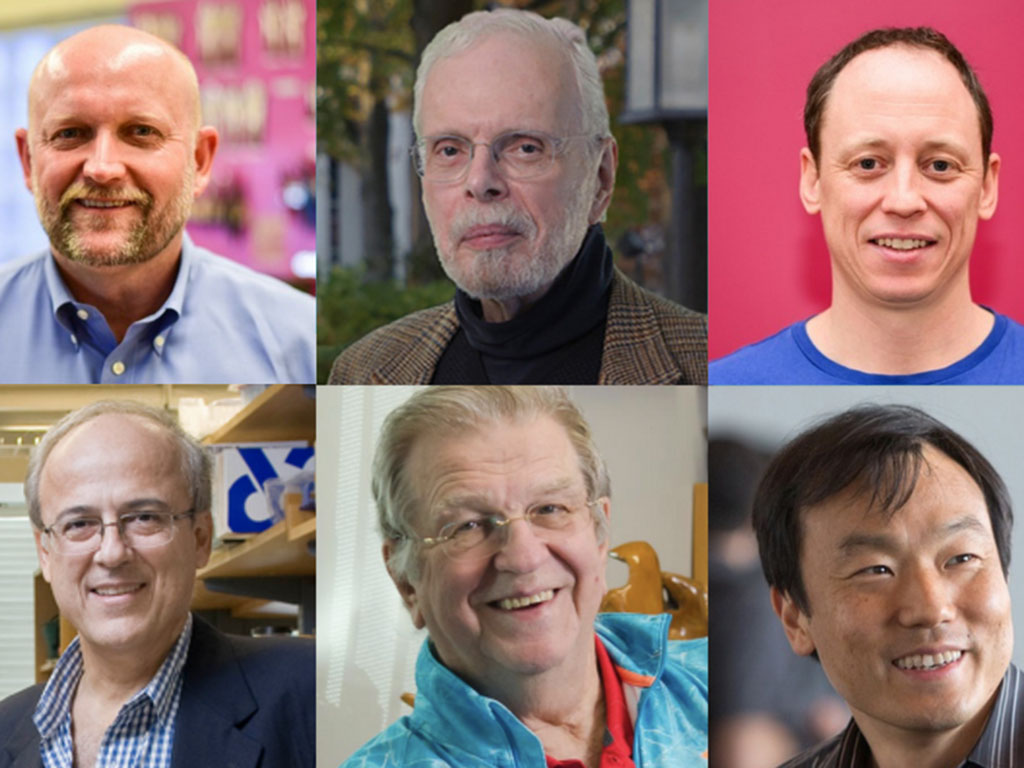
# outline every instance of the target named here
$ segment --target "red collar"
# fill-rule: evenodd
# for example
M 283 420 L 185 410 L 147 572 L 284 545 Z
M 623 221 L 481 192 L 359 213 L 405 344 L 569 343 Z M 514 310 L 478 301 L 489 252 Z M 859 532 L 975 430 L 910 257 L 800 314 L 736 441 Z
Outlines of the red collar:
M 604 747 L 601 754 L 600 768 L 636 768 L 632 758 L 632 748 L 634 729 L 627 710 L 620 677 L 603 644 L 595 633 L 595 645 L 605 704 L 605 724 Z M 573 759 L 560 761 L 546 755 L 547 768 L 585 768 L 583 762 Z

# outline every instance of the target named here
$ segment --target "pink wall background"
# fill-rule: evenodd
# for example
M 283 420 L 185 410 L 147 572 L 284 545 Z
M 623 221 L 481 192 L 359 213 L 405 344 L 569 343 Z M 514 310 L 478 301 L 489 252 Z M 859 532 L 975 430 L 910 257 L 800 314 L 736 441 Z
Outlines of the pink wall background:
M 264 273 L 295 282 L 290 263 L 292 255 L 301 251 L 315 252 L 315 225 L 309 213 L 290 210 L 282 199 L 284 185 L 294 179 L 306 179 L 312 192 L 315 164 L 314 84 L 315 80 L 315 0 L 134 0 L 128 12 L 132 23 L 162 36 L 177 45 L 193 62 L 204 98 L 218 102 L 204 105 L 204 121 L 218 128 L 220 139 L 210 185 L 196 203 L 187 230 L 197 244 Z M 296 44 L 283 52 L 264 41 L 264 26 L 277 32 L 278 42 L 284 28 Z M 201 33 L 212 50 L 237 47 L 237 57 L 202 56 Z M 249 109 L 240 109 L 240 94 L 246 87 L 258 89 L 263 98 L 247 101 Z M 234 93 L 234 99 L 212 97 L 212 94 Z M 313 280 L 302 282 L 312 292 Z M 239 125 L 262 127 L 245 131 Z
M 816 69 L 841 47 L 868 30 L 882 26 L 933 26 L 952 40 L 975 69 L 990 100 L 994 118 L 993 150 L 1002 156 L 999 205 L 992 220 L 980 223 L 971 266 L 974 299 L 1024 323 L 1024 101 L 1021 84 L 1024 79 L 1024 4 L 1016 0 L 950 0 L 861 0 L 856 3 L 836 3 L 817 0 L 719 0 L 710 4 L 709 31 L 709 255 L 710 359 L 715 359 L 825 308 L 830 301 L 830 266 L 819 217 L 806 214 L 798 198 L 799 151 L 805 144 L 801 118 L 806 86 Z

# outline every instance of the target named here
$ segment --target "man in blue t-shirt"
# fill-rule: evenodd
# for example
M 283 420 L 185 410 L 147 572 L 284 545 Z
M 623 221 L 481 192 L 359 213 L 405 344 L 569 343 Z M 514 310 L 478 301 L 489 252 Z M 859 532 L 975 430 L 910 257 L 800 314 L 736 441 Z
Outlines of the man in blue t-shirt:
M 1024 327 L 971 301 L 968 265 L 979 219 L 990 219 L 997 206 L 1000 157 L 991 151 L 992 117 L 987 98 L 971 67 L 945 36 L 931 28 L 879 28 L 848 44 L 817 71 L 808 87 L 804 118 L 808 146 L 801 150 L 800 196 L 807 213 L 820 214 L 832 265 L 832 302 L 826 310 L 711 364 L 711 384 L 988 384 L 1024 382 Z

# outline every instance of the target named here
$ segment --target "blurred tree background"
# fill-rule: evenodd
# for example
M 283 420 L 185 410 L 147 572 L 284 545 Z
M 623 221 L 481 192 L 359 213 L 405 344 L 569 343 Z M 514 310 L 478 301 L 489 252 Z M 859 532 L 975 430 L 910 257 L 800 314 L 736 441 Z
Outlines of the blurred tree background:
M 668 140 L 660 125 L 628 125 L 617 122 L 625 103 L 626 0 L 507 0 L 498 3 L 481 0 L 317 0 L 317 131 L 319 152 L 354 169 L 359 178 L 363 251 L 358 266 L 338 266 L 341 254 L 331 254 L 332 267 L 318 279 L 318 381 L 325 382 L 331 361 L 343 348 L 375 328 L 412 311 L 451 299 L 454 289 L 441 270 L 419 200 L 418 177 L 412 174 L 415 200 L 410 253 L 404 255 L 404 280 L 396 280 L 396 255 L 389 175 L 389 113 L 400 110 L 411 111 L 412 89 L 420 53 L 439 30 L 473 10 L 514 7 L 570 19 L 584 29 L 603 76 L 612 130 L 619 146 L 619 166 L 614 196 L 603 228 L 621 269 L 646 287 L 659 291 L 671 203 Z M 706 141 L 700 141 L 693 182 L 706 202 Z

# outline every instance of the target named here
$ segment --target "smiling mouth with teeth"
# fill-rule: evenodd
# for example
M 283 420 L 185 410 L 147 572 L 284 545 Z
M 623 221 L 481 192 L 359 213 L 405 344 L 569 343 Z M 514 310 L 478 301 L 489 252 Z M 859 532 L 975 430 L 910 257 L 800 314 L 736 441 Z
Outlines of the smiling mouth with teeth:
M 897 659 L 892 663 L 900 669 L 909 670 L 935 670 L 946 666 L 960 659 L 964 655 L 962 651 L 956 650 L 936 654 L 912 655 Z
M 551 600 L 554 596 L 554 590 L 548 589 L 530 596 L 515 598 L 506 598 L 496 602 L 497 606 L 503 610 L 514 610 L 532 606 L 538 604 Z
M 896 238 L 884 237 L 871 239 L 870 242 L 893 250 L 912 250 L 926 247 L 934 243 L 935 241 L 913 238 Z
M 114 596 L 131 593 L 142 589 L 143 585 L 139 584 L 134 585 L 126 585 L 117 587 L 99 588 L 92 589 L 94 590 L 92 591 L 101 596 Z
M 104 209 L 126 207 L 134 204 L 129 201 L 113 201 L 86 199 L 79 199 L 76 201 L 83 206 L 89 208 L 100 208 Z

